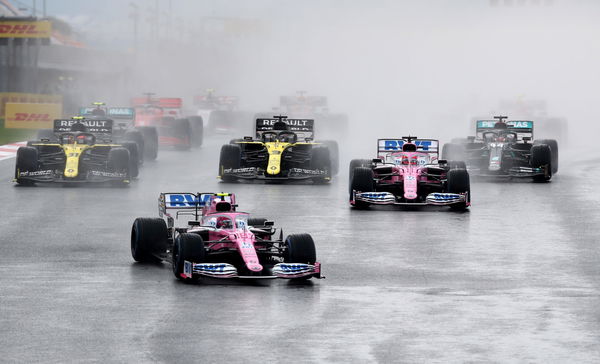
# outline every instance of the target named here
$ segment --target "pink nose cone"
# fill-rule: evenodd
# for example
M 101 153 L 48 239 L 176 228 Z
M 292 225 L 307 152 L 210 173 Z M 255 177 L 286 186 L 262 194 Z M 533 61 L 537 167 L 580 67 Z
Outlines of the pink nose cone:
M 257 263 L 250 262 L 247 264 L 247 268 L 251 271 L 255 272 L 259 272 L 263 270 L 263 266 Z

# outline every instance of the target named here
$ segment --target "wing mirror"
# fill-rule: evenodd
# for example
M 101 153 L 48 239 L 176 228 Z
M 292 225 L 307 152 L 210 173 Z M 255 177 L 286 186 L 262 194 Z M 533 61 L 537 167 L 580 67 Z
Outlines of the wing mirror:
M 196 220 L 192 221 L 188 221 L 188 225 L 191 226 L 200 226 L 200 222 L 199 221 L 195 221 Z
M 274 221 L 266 221 L 264 224 L 264 226 L 272 226 L 270 227 L 274 226 Z
M 376 163 L 383 163 L 383 160 L 380 158 L 376 158 L 371 160 L 373 161 L 371 162 Z

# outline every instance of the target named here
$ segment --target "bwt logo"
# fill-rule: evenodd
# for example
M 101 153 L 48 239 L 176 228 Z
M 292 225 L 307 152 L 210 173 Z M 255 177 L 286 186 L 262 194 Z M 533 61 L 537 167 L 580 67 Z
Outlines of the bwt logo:
M 384 150 L 401 150 L 403 145 L 406 142 L 403 140 L 385 140 L 384 143 Z M 432 141 L 423 141 L 417 140 L 413 142 L 423 151 L 428 151 L 432 145 Z
M 172 194 L 168 196 L 168 202 L 167 200 L 168 207 L 194 207 L 198 206 L 200 207 L 206 205 L 210 201 L 211 195 L 201 195 L 199 199 L 194 195 L 188 194 Z
M 50 115 L 48 114 L 22 113 L 15 113 L 15 121 L 50 121 Z

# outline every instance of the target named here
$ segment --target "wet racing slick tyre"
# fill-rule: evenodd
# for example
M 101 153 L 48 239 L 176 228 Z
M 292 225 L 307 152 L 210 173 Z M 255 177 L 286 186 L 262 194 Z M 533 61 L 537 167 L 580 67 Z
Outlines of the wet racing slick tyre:
M 143 164 L 143 158 L 145 147 L 145 143 L 143 134 L 140 131 L 136 130 L 132 130 L 126 132 L 123 137 L 124 142 L 125 141 L 131 141 L 136 143 L 139 156 L 138 161 L 139 165 Z
M 143 158 L 146 160 L 156 160 L 158 153 L 159 142 L 158 137 L 158 132 L 156 127 L 148 126 L 142 126 L 136 128 L 143 136 L 144 149 L 143 150 Z
M 363 167 L 359 167 L 354 169 L 350 183 L 350 194 L 349 198 L 352 202 L 354 198 L 353 193 L 354 191 L 363 192 L 373 192 L 375 188 L 374 183 L 374 177 L 373 172 L 371 168 Z M 357 208 L 365 208 L 370 207 L 368 203 L 361 201 L 355 201 L 353 206 Z
M 205 251 L 203 238 L 196 234 L 184 233 L 177 236 L 174 243 L 172 258 L 172 267 L 175 277 L 180 280 L 187 281 L 195 281 L 200 277 L 192 275 L 191 279 L 183 276 L 185 265 L 185 261 L 192 263 L 203 263 L 205 259 Z
M 551 155 L 552 173 L 553 175 L 557 173 L 558 172 L 559 156 L 558 144 L 556 140 L 550 139 L 544 139 L 542 140 L 538 140 L 534 142 L 534 145 L 543 144 L 545 144 L 549 146 L 551 151 Z
M 140 158 L 138 146 L 137 142 L 131 141 L 126 141 L 121 143 L 122 146 L 129 151 L 129 172 L 130 176 L 134 178 L 138 177 L 139 173 L 139 158 Z
M 453 160 L 451 161 L 447 161 L 447 165 L 450 170 L 455 169 L 467 169 L 466 164 L 464 161 L 457 161 Z
M 234 182 L 238 179 L 234 176 L 224 175 L 223 171 L 227 169 L 236 169 L 240 168 L 241 158 L 241 148 L 239 145 L 231 144 L 226 144 L 221 147 L 220 156 L 219 169 L 218 174 L 223 182 Z
M 126 148 L 120 147 L 116 147 L 118 148 L 113 148 L 109 151 L 107 164 L 110 171 L 118 173 L 126 173 L 126 179 L 130 179 L 130 157 L 129 152 Z M 126 181 L 121 181 L 121 183 L 116 183 L 119 184 L 123 183 Z
M 41 129 L 37 131 L 37 141 L 41 141 L 43 139 L 47 139 L 52 142 L 57 141 L 57 138 L 52 129 Z
M 250 217 L 252 218 L 248 218 L 248 226 L 251 226 L 256 228 L 260 228 L 265 227 L 265 223 L 269 220 L 265 218 L 254 218 Z
M 189 120 L 187 119 L 176 119 L 174 123 L 174 136 L 182 141 L 174 147 L 180 150 L 189 150 L 191 147 L 193 142 L 192 139 L 192 132 Z
M 464 160 L 465 154 L 465 149 L 464 145 L 456 143 L 447 143 L 443 145 L 442 152 L 442 159 L 449 160 Z
M 534 177 L 534 181 L 539 182 L 548 182 L 552 177 L 552 152 L 550 146 L 543 144 L 536 145 L 532 145 L 531 152 L 530 166 L 533 168 L 545 168 L 545 175 L 539 175 Z
M 201 116 L 189 116 L 188 119 L 190 123 L 191 129 L 191 143 L 193 147 L 199 147 L 202 145 L 203 141 L 204 128 L 203 127 L 203 120 Z
M 468 173 L 466 169 L 451 169 L 447 174 L 447 193 L 454 193 L 458 194 L 463 193 L 467 193 L 467 202 L 471 202 L 470 201 L 470 178 Z M 449 206 L 455 210 L 463 210 L 467 208 L 467 203 L 462 203 Z
M 285 263 L 300 263 L 314 265 L 316 261 L 316 250 L 314 242 L 310 234 L 293 234 L 286 237 L 285 242 L 285 250 L 283 256 Z M 307 277 L 295 278 L 297 279 L 304 280 L 312 278 L 312 276 L 305 276 Z
M 367 159 L 354 159 L 350 161 L 349 170 L 349 188 L 351 187 L 350 186 L 355 168 L 362 167 L 368 167 L 371 165 L 372 161 Z
M 25 147 L 20 147 L 17 151 L 15 173 L 15 179 L 18 184 L 23 185 L 33 185 L 34 182 L 27 180 L 19 178 L 19 173 L 23 171 L 30 171 L 32 172 L 38 170 L 38 152 L 36 148 L 27 146 Z
M 325 140 L 320 142 L 329 149 L 330 153 L 331 163 L 331 174 L 332 176 L 336 176 L 338 174 L 339 170 L 339 146 L 337 142 L 338 141 L 330 140 Z
M 310 165 L 311 169 L 316 170 L 325 171 L 325 175 L 321 175 L 312 179 L 314 183 L 321 184 L 330 182 L 332 174 L 332 163 L 331 158 L 330 151 L 327 147 L 323 146 L 324 147 L 316 147 L 312 148 L 311 153 L 311 158 Z
M 160 218 L 137 218 L 133 224 L 131 234 L 131 253 L 134 260 L 140 262 L 156 262 L 161 260 L 155 256 L 166 252 L 168 236 L 168 232 L 166 224 L 164 220 Z

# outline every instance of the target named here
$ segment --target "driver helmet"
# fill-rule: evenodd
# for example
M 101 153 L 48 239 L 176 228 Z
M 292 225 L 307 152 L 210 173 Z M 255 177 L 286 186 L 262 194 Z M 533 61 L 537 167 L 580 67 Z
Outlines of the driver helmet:
M 230 219 L 225 217 L 219 217 L 217 220 L 217 222 L 216 227 L 219 229 L 227 229 L 232 227 Z
M 288 124 L 282 121 L 278 121 L 273 124 L 273 130 L 280 131 L 285 131 L 289 130 L 289 128 Z

